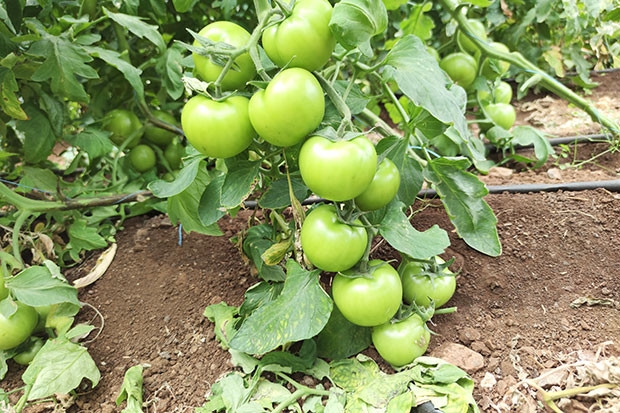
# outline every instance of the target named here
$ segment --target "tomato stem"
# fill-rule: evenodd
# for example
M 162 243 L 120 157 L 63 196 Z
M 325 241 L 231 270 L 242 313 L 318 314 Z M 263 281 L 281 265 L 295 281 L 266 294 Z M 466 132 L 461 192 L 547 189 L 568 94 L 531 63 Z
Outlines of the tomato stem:
M 314 73 L 321 85 L 332 102 L 342 117 L 342 121 L 338 129 L 337 133 L 340 138 L 344 135 L 345 130 L 352 129 L 352 120 L 351 122 L 352 115 L 350 109 L 346 103 L 343 97 L 338 93 L 330 82 L 321 75 L 317 73 Z
M 281 0 L 274 0 L 274 1 L 285 17 L 287 17 L 291 16 L 292 12 L 293 6 L 284 2 Z

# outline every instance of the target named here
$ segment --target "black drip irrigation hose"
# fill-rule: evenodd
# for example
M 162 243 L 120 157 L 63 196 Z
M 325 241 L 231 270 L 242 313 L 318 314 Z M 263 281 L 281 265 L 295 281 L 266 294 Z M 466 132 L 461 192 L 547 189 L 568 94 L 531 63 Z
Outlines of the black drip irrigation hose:
M 609 134 L 591 134 L 587 135 L 580 135 L 564 137 L 554 137 L 548 139 L 550 145 L 554 146 L 585 143 L 600 143 L 613 141 L 613 136 Z M 495 145 L 488 143 L 484 147 L 490 152 L 496 152 L 501 151 Z M 533 143 L 528 145 L 515 145 L 514 149 L 526 149 L 533 148 Z

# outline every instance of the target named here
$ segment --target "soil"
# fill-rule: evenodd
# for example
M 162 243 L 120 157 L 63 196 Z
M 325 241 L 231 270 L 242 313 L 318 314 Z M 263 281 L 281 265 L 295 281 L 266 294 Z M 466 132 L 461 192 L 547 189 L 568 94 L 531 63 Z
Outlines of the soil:
M 455 258 L 453 269 L 459 271 L 458 289 L 450 304 L 459 308 L 455 314 L 435 316 L 430 354 L 440 354 L 448 342 L 464 345 L 482 357 L 482 364 L 467 367 L 476 383 L 475 396 L 483 412 L 529 412 L 544 411 L 536 402 L 536 388 L 529 379 L 537 379 L 547 371 L 567 373 L 551 385 L 561 386 L 578 377 L 562 369 L 590 360 L 601 362 L 620 355 L 620 254 L 615 243 L 620 242 L 620 195 L 601 189 L 576 192 L 548 192 L 488 195 L 486 199 L 499 219 L 497 225 L 504 253 L 495 259 L 476 252 L 459 239 L 438 200 L 422 200 L 415 206 L 421 209 L 413 224 L 421 231 L 435 224 L 449 231 L 452 243 L 444 258 Z M 92 390 L 85 388 L 67 412 L 120 412 L 115 403 L 125 370 L 139 362 L 149 366 L 144 372 L 145 412 L 190 412 L 203 403 L 213 381 L 231 369 L 229 354 L 218 347 L 211 324 L 203 316 L 204 307 L 223 301 L 238 306 L 246 289 L 257 281 L 231 239 L 246 224 L 247 210 L 235 217 L 221 220 L 225 236 L 213 237 L 185 233 L 180 244 L 178 231 L 163 215 L 130 219 L 117 237 L 118 249 L 111 265 L 103 277 L 81 291 L 80 299 L 89 305 L 80 316 L 103 328 L 87 345 L 102 374 L 101 382 Z M 604 153 L 608 144 L 582 144 L 558 150 L 558 157 L 536 171 L 517 165 L 506 165 L 481 178 L 488 184 L 606 180 L 616 179 L 620 170 L 620 153 Z M 530 123 L 549 134 L 559 136 L 599 133 L 598 126 L 561 100 L 542 95 L 518 102 L 520 124 Z M 620 71 L 595 77 L 602 85 L 588 97 L 606 114 L 620 120 Z M 66 275 L 72 280 L 83 276 L 96 264 L 97 253 Z M 22 370 L 11 363 L 9 376 L 2 387 L 16 386 Z M 564 402 L 563 412 L 578 411 L 587 401 Z M 375 252 L 376 256 L 396 258 L 396 253 L 384 244 Z M 578 168 L 570 166 L 594 156 L 598 158 Z M 50 406 L 37 406 L 29 411 L 51 411 Z

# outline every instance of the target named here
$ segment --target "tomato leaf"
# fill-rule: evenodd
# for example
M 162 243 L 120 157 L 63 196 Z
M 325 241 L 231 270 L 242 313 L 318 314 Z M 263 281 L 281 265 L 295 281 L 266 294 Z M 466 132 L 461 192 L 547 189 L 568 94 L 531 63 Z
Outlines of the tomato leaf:
M 287 263 L 287 275 L 282 292 L 274 301 L 260 307 L 246 319 L 230 342 L 231 347 L 237 350 L 252 354 L 263 354 L 287 343 L 298 341 L 313 337 L 321 331 L 327 322 L 333 306 L 332 301 L 319 284 L 319 269 L 311 272 L 305 270 L 294 261 L 290 260 Z
M 14 72 L 4 67 L 0 67 L 0 108 L 8 115 L 13 118 L 21 120 L 26 120 L 28 117 L 22 108 L 19 100 L 15 92 L 19 92 L 19 87 L 15 78 Z
M 173 0 L 172 2 L 176 11 L 179 13 L 184 13 L 190 10 L 191 10 L 194 5 L 199 0 Z
M 398 198 L 406 205 L 412 205 L 423 185 L 424 180 L 422 172 L 422 166 L 407 154 L 409 144 L 406 140 L 398 137 L 390 137 L 379 141 L 376 148 L 378 154 L 386 156 L 392 160 L 399 170 L 401 177 L 401 183 L 398 193 Z
M 75 135 L 67 134 L 65 140 L 69 143 L 78 147 L 87 153 L 90 159 L 93 160 L 101 157 L 111 152 L 113 148 L 113 144 L 109 138 L 110 133 L 91 127 L 86 127 L 85 129 Z
M 175 43 L 167 49 L 163 56 L 160 57 L 156 65 L 156 69 L 159 74 L 169 96 L 174 100 L 180 99 L 184 91 L 184 87 L 182 79 L 183 71 L 182 62 L 183 58 L 181 50 L 183 47 Z
M 234 321 L 239 311 L 237 307 L 230 306 L 223 302 L 211 305 L 205 308 L 203 315 L 208 319 L 215 324 L 215 330 L 214 328 L 215 335 L 220 344 L 223 349 L 229 349 L 229 339 L 233 336 L 235 331 L 234 326 Z
M 135 35 L 140 38 L 145 38 L 155 45 L 162 53 L 166 48 L 166 44 L 158 30 L 158 26 L 146 24 L 142 19 L 142 18 L 121 13 L 114 13 L 103 7 L 103 10 L 108 17 L 120 25 L 126 28 Z
M 254 225 L 248 230 L 243 243 L 243 250 L 245 254 L 252 262 L 258 271 L 260 278 L 269 281 L 284 281 L 286 276 L 282 268 L 278 265 L 267 265 L 263 260 L 263 255 L 274 243 L 272 237 L 274 233 L 273 227 L 268 224 Z
M 358 326 L 348 321 L 335 305 L 327 323 L 321 332 L 317 335 L 315 339 L 317 343 L 317 352 L 320 357 L 334 360 L 347 358 L 360 352 L 367 348 L 371 343 L 371 332 L 370 328 Z
M 142 71 L 132 65 L 121 57 L 121 55 L 116 51 L 104 49 L 100 47 L 85 47 L 85 49 L 91 56 L 99 58 L 120 71 L 134 90 L 137 98 L 141 101 L 144 101 L 144 86 L 140 77 Z
M 388 207 L 388 209 L 379 227 L 379 232 L 390 245 L 397 250 L 413 258 L 423 259 L 443 253 L 450 244 L 450 241 L 446 231 L 435 225 L 423 232 L 418 231 L 414 228 L 403 210 L 404 206 L 401 202 L 392 202 Z
M 80 305 L 77 295 L 77 289 L 63 280 L 53 276 L 49 269 L 44 266 L 32 266 L 22 271 L 14 277 L 6 280 L 5 284 L 15 298 L 26 305 L 35 306 L 49 305 L 61 303 L 71 303 L 76 305 Z
M 170 182 L 163 180 L 156 180 L 149 183 L 148 187 L 157 198 L 168 198 L 179 194 L 186 190 L 192 183 L 196 177 L 200 167 L 204 168 L 205 164 L 202 160 L 202 158 L 196 157 L 183 166 L 178 175 L 172 182 Z
M 100 373 L 95 363 L 89 354 L 86 348 L 63 337 L 47 340 L 47 341 L 23 374 L 22 379 L 25 384 L 33 386 L 27 400 L 34 400 L 58 394 L 66 394 L 77 388 L 84 378 L 90 380 L 93 387 L 97 385 L 100 379 Z
M 273 181 L 268 187 L 259 201 L 259 205 L 263 208 L 268 209 L 277 209 L 286 207 L 291 205 L 291 200 L 289 190 L 288 178 L 284 177 Z M 298 199 L 304 199 L 308 196 L 310 191 L 305 185 L 301 177 L 297 176 L 298 177 L 291 177 L 291 183 L 294 195 Z
M 28 150 L 24 152 L 24 160 L 28 163 L 38 163 L 43 161 L 51 154 L 55 141 L 55 137 L 52 132 L 52 127 L 48 119 L 43 112 L 33 105 L 25 104 L 24 109 L 28 116 L 28 120 L 17 120 L 16 125 L 17 129 L 23 132 L 25 138 L 24 145 Z
M 388 54 L 384 62 L 386 66 L 383 75 L 385 81 L 394 80 L 403 93 L 416 105 L 422 107 L 439 120 L 449 125 L 453 125 L 464 138 L 469 135 L 465 114 L 466 95 L 462 88 L 454 86 L 450 89 L 446 88 L 447 81 L 445 73 L 441 69 L 435 58 L 427 51 L 426 47 L 419 38 L 413 35 L 409 35 L 402 38 Z
M 122 385 L 121 386 L 120 392 L 116 400 L 116 405 L 119 406 L 125 399 L 127 402 L 126 408 L 121 412 L 126 413 L 142 413 L 143 411 L 142 407 L 143 399 L 143 365 L 136 365 L 129 368 L 125 373 Z
M 511 141 L 512 144 L 525 146 L 532 145 L 534 146 L 534 153 L 537 161 L 534 166 L 534 168 L 541 167 L 546 162 L 550 155 L 554 153 L 554 150 L 546 137 L 539 131 L 529 126 L 515 126 L 512 130 L 513 137 Z
M 341 0 L 334 6 L 331 20 L 329 25 L 332 32 L 339 43 L 349 50 L 358 47 L 361 52 L 368 57 L 372 57 L 373 53 L 370 42 L 371 38 L 378 34 L 382 33 L 387 29 L 388 21 L 388 17 L 386 7 L 381 0 Z
M 425 176 L 440 197 L 448 214 L 458 233 L 470 247 L 490 256 L 499 256 L 501 252 L 501 245 L 496 227 L 497 219 L 492 210 L 483 198 L 488 192 L 484 184 L 474 175 L 466 171 L 470 161 L 464 158 L 458 159 L 437 158 L 431 161 L 424 172 Z
M 260 162 L 256 161 L 234 160 L 227 160 L 226 165 L 228 170 L 223 183 L 221 197 L 221 206 L 225 208 L 233 208 L 239 206 L 251 193 L 258 175 Z

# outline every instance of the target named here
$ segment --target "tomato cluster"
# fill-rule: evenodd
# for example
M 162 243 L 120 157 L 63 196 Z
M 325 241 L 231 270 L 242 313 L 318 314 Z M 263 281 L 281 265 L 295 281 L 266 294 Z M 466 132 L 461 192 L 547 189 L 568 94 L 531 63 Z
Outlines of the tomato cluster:
M 154 170 L 164 177 L 166 173 L 172 173 L 180 168 L 182 158 L 185 154 L 185 148 L 178 134 L 169 129 L 162 127 L 162 123 L 173 127 L 178 125 L 178 121 L 171 113 L 158 109 L 153 110 L 151 114 L 155 121 L 144 122 L 133 112 L 126 109 L 119 108 L 111 111 L 102 120 L 103 128 L 110 133 L 109 139 L 118 147 L 122 149 L 131 168 L 139 173 L 145 173 Z

